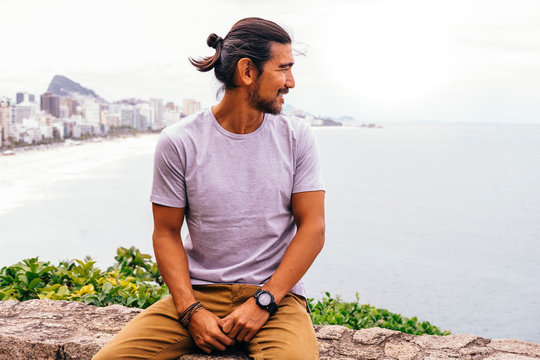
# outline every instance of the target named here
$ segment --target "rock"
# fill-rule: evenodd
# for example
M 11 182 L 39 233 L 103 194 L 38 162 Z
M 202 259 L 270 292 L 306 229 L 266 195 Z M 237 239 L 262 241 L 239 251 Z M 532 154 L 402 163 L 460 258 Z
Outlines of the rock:
M 129 321 L 142 310 L 116 305 L 100 308 L 76 302 L 41 300 L 33 300 L 25 302 L 0 301 L 0 359 L 11 360 L 35 359 L 44 360 L 88 360 Z M 364 329 L 355 331 L 342 326 L 315 326 L 319 347 L 321 360 L 351 360 L 355 359 L 372 360 L 418 360 L 422 359 L 439 360 L 454 359 L 477 360 L 540 360 L 540 345 L 516 340 L 491 340 L 471 335 L 452 335 L 444 337 L 432 336 L 415 336 L 381 328 Z M 245 360 L 249 357 L 238 348 L 233 348 L 224 353 L 210 357 L 204 354 L 193 354 L 182 356 L 180 360 L 206 360 L 210 359 L 231 360 Z
M 434 350 L 432 351 L 427 351 L 422 358 L 424 360 L 449 360 L 462 359 L 456 354 L 448 354 L 444 351 Z
M 459 349 L 460 358 L 463 359 L 470 359 L 472 360 L 485 358 L 492 353 L 493 353 L 493 350 L 485 346 L 468 346 L 463 348 Z
M 415 338 L 413 342 L 424 348 L 437 349 L 459 349 L 464 347 L 478 339 L 478 336 L 466 335 L 453 335 L 443 336 L 423 335 Z
M 495 350 L 511 353 L 521 354 L 529 356 L 537 356 L 540 352 L 540 344 L 536 344 L 528 343 L 523 341 L 515 340 L 502 340 L 496 339 L 487 344 L 487 346 Z
M 496 354 L 485 358 L 485 360 L 532 360 L 539 359 L 536 357 L 532 357 L 515 354 L 502 353 L 498 353 Z
M 390 337 L 395 335 L 400 334 L 400 332 L 392 330 L 377 328 L 371 328 L 367 329 L 363 329 L 355 332 L 353 337 L 353 341 L 365 345 L 377 345 L 388 339 Z
M 384 349 L 384 354 L 388 357 L 403 360 L 410 360 L 414 359 L 417 354 L 421 351 L 420 347 L 416 346 L 410 342 L 404 341 L 394 341 L 387 343 Z
M 335 325 L 329 325 L 322 327 L 318 330 L 316 334 L 318 339 L 331 340 L 336 340 L 340 339 L 345 332 L 350 329 L 343 326 Z
M 79 302 L 75 302 L 44 300 L 32 300 L 24 302 L 10 301 L 0 303 L 0 355 L 0 359 L 89 359 L 105 344 L 132 318 L 142 310 L 128 308 L 117 305 L 101 308 L 86 305 Z M 3 357 L 3 353 L 10 356 Z

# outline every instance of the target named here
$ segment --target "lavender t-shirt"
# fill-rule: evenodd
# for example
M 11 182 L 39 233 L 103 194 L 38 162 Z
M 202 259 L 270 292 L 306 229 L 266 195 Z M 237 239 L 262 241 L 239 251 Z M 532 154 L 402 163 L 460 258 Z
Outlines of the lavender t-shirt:
M 186 118 L 162 131 L 155 153 L 153 186 L 150 200 L 154 203 L 171 207 L 185 208 L 186 220 L 189 234 L 183 242 L 188 258 L 192 284 L 236 283 L 261 285 L 268 281 L 278 266 L 289 244 L 296 232 L 296 227 L 291 210 L 291 197 L 293 193 L 324 190 L 319 164 L 316 142 L 311 128 L 304 120 L 286 116 L 265 114 L 262 124 L 256 131 L 248 134 L 237 134 L 229 132 L 219 125 L 212 112 L 208 109 Z M 293 287 L 292 292 L 305 296 L 304 286 L 300 282 Z

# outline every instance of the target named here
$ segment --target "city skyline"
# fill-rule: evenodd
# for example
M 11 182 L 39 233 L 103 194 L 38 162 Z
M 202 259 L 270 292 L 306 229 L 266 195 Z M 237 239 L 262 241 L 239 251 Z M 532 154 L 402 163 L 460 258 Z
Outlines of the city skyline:
M 386 1 L 284 2 L 208 1 L 203 12 L 188 2 L 159 1 L 107 2 L 101 0 L 91 3 L 54 0 L 46 4 L 31 0 L 0 0 L 3 12 L 12 13 L 0 25 L 2 33 L 11 34 L 2 45 L 11 54 L 1 60 L 0 96 L 14 97 L 16 92 L 42 94 L 53 76 L 60 73 L 96 91 L 110 102 L 126 98 L 148 99 L 154 97 L 181 104 L 183 98 L 196 98 L 204 108 L 215 104 L 218 85 L 212 73 L 198 73 L 186 59 L 212 54 L 204 40 L 212 31 L 223 37 L 237 19 L 248 16 L 260 16 L 276 21 L 292 33 L 295 47 L 307 55 L 297 56 L 294 71 L 297 86 L 285 98 L 286 103 L 321 116 L 352 116 L 361 122 L 426 121 L 479 122 L 540 122 L 540 66 L 540 13 L 538 3 L 530 0 L 504 1 L 433 1 L 415 0 L 410 2 Z M 39 35 L 45 28 L 50 34 L 45 41 Z
M 182 112 L 174 102 L 165 102 L 160 98 L 151 98 L 147 100 L 131 99 L 115 102 L 108 102 L 93 91 L 63 76 L 56 75 L 52 80 L 45 92 L 36 96 L 27 92 L 16 92 L 16 100 L 0 96 L 0 147 L 11 147 L 31 145 L 41 145 L 63 141 L 70 138 L 77 139 L 99 136 L 100 137 L 140 131 L 156 131 L 181 120 L 182 117 L 192 114 L 200 110 L 200 103 L 192 99 L 183 99 Z M 8 151 L 8 156 L 13 153 Z

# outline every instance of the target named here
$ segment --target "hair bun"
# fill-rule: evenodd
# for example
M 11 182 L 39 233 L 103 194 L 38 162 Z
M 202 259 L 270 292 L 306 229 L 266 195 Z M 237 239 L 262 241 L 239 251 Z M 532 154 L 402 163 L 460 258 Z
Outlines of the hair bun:
M 207 39 L 207 44 L 208 46 L 213 48 L 216 49 L 219 43 L 223 42 L 223 38 L 214 33 L 213 33 L 209 35 Z

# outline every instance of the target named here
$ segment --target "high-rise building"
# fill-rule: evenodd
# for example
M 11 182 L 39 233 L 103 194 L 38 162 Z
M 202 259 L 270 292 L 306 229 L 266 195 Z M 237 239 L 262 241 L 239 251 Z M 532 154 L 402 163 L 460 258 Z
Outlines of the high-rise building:
M 154 110 L 149 104 L 145 103 L 141 104 L 140 104 L 136 107 L 138 107 L 141 118 L 140 124 L 141 128 L 140 129 L 142 130 L 146 130 L 150 125 L 151 127 L 152 120 L 154 117 Z
M 100 123 L 103 124 L 107 124 L 104 122 L 104 118 L 105 119 L 103 115 L 106 114 L 108 114 L 110 109 L 110 105 L 105 103 L 100 103 Z
M 120 115 L 122 107 L 122 106 L 123 105 L 115 103 L 117 104 L 110 104 L 108 109 L 109 113 L 113 114 L 117 114 Z
M 138 109 L 133 106 L 125 106 L 121 109 L 120 118 L 121 126 L 123 126 L 135 128 L 139 128 L 140 126 L 140 114 L 139 109 Z
M 154 123 L 160 126 L 163 124 L 163 100 L 159 98 L 153 98 L 149 100 L 150 105 L 153 109 L 154 117 L 151 122 Z
M 11 132 L 12 122 L 12 108 L 10 100 L 4 97 L 0 97 L 0 146 L 5 144 Z
M 172 102 L 167 102 L 165 106 L 165 109 L 168 109 L 173 111 L 177 111 L 178 109 L 177 105 Z
M 71 98 L 67 97 L 60 99 L 60 107 L 64 107 L 67 108 L 67 116 L 68 118 L 77 113 L 77 101 Z M 59 117 L 64 117 L 63 114 L 61 113 L 62 116 Z
M 20 124 L 24 121 L 23 120 L 32 118 L 36 113 L 36 106 L 38 106 L 34 103 L 27 102 L 25 101 L 14 106 L 13 111 L 13 123 Z
M 103 124 L 107 127 L 119 127 L 121 124 L 120 119 L 120 115 L 116 113 L 110 113 L 106 110 L 102 112 L 101 120 L 102 118 L 101 123 Z
M 200 111 L 200 102 L 196 101 L 193 99 L 184 99 L 183 102 L 182 112 L 185 116 L 190 115 L 199 111 Z
M 41 108 L 39 108 L 49 114 L 53 115 L 55 117 L 60 118 L 61 114 L 60 113 L 60 97 L 50 92 L 47 92 L 41 95 Z
M 23 102 L 35 102 L 35 96 L 26 92 L 18 92 L 16 95 L 16 104 L 19 104 Z
M 166 126 L 170 125 L 179 121 L 180 119 L 180 112 L 176 110 L 172 110 L 167 108 L 165 112 L 164 113 L 164 121 Z
M 85 100 L 82 106 L 83 112 L 83 116 L 86 120 L 88 123 L 95 124 L 99 124 L 100 122 L 100 104 L 93 99 L 89 99 Z

